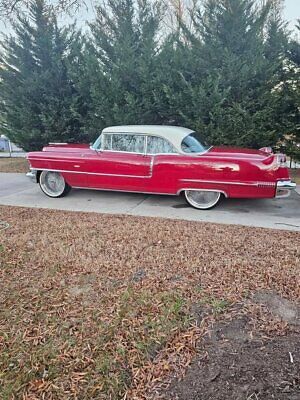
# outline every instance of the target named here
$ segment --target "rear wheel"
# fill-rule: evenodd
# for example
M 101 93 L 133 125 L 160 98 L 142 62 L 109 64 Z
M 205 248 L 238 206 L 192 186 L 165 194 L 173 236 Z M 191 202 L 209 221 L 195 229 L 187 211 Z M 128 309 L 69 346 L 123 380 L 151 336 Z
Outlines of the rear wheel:
M 47 171 L 42 171 L 39 178 L 39 184 L 42 191 L 48 196 L 53 198 L 57 198 L 62 197 L 69 193 L 71 189 L 71 188 L 65 181 L 63 177 L 59 172 Z
M 212 208 L 217 205 L 221 197 L 221 193 L 217 191 L 191 190 L 185 190 L 184 193 L 186 199 L 189 204 L 193 207 L 197 209 L 207 210 L 208 209 Z

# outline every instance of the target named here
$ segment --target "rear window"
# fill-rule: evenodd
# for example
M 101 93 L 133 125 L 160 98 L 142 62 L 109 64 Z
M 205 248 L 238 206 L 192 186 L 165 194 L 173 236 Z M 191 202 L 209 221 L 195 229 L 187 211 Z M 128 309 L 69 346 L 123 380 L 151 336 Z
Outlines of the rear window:
M 163 138 L 159 137 L 152 136 L 148 136 L 147 141 L 147 153 L 150 154 L 160 154 L 177 153 L 176 149 L 173 146 L 173 145 Z
M 209 146 L 200 141 L 200 136 L 197 132 L 192 132 L 192 133 L 185 137 L 182 142 L 181 145 L 181 149 L 186 153 L 200 153 L 204 152 L 208 150 Z

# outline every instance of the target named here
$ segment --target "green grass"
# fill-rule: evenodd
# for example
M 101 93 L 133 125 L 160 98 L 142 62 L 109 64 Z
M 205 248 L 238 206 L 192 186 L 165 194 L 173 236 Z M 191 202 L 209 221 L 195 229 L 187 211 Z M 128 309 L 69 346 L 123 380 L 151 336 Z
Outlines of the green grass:
M 150 361 L 172 336 L 174 332 L 188 327 L 190 322 L 186 301 L 176 292 L 161 293 L 155 296 L 150 291 L 146 290 L 136 294 L 133 288 L 129 287 L 122 294 L 116 309 L 108 323 L 102 322 L 96 314 L 92 325 L 95 330 L 93 338 L 88 344 L 94 348 L 92 364 L 87 366 L 80 365 L 80 370 L 84 372 L 84 378 L 93 381 L 93 389 L 86 388 L 85 398 L 91 398 L 97 394 L 95 387 L 99 389 L 99 395 L 105 393 L 112 398 L 116 399 L 121 397 L 130 386 L 133 369 L 141 367 L 145 362 Z M 75 332 L 78 336 L 71 337 L 69 323 L 61 324 L 58 319 L 46 317 L 42 314 L 35 314 L 36 324 L 54 328 L 56 333 L 55 337 L 50 336 L 34 346 L 34 352 L 30 352 L 30 347 L 23 339 L 21 335 L 14 337 L 13 347 L 3 347 L 0 356 L 0 399 L 9 400 L 14 396 L 18 397 L 23 387 L 30 383 L 43 380 L 43 375 L 47 370 L 47 380 L 54 382 L 65 372 L 65 363 L 60 360 L 60 349 L 63 344 L 68 347 L 68 353 L 72 354 L 72 349 L 76 349 L 76 353 L 80 354 L 82 344 L 79 339 L 81 330 L 84 335 L 83 327 L 78 326 Z M 13 339 L 9 333 L 1 339 L 8 343 Z M 57 396 L 61 395 L 58 389 Z M 57 335 L 58 329 L 61 333 Z

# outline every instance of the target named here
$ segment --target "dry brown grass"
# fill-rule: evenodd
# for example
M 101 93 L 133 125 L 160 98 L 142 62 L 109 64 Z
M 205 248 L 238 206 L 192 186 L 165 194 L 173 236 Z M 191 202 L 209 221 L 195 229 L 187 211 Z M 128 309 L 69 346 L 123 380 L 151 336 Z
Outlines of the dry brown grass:
M 168 380 L 170 374 L 181 374 L 189 364 L 195 351 L 195 342 L 207 332 L 214 318 L 231 318 L 235 304 L 259 289 L 271 289 L 292 300 L 300 299 L 299 267 L 300 233 L 170 220 L 80 213 L 7 207 L 0 207 L 0 219 L 9 223 L 10 227 L 0 233 L 0 399 L 9 399 L 148 399 L 155 396 L 155 390 Z M 195 305 L 209 305 L 212 312 L 204 317 L 199 326 L 195 325 L 192 310 Z M 268 329 L 267 334 L 282 333 L 285 328 L 279 321 L 273 321 L 263 314 L 261 321 Z M 248 309 L 259 319 L 260 309 L 256 306 Z
M 29 166 L 28 161 L 24 158 L 0 158 L 0 172 L 11 173 L 24 173 L 28 172 L 29 168 Z
M 300 185 L 300 170 L 299 168 L 297 169 L 291 169 L 289 170 L 290 174 L 292 180 L 298 184 L 296 185 Z

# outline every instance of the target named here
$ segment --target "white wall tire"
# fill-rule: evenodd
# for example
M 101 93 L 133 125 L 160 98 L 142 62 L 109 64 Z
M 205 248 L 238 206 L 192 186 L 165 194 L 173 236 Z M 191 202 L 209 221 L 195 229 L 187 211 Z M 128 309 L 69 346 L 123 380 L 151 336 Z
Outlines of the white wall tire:
M 65 181 L 65 180 L 62 175 L 58 172 L 49 171 L 43 170 L 45 171 L 42 171 L 39 177 L 39 184 L 42 191 L 48 196 L 52 198 L 57 198 L 65 196 L 71 189 L 71 188 Z
M 210 209 L 216 206 L 220 200 L 221 196 L 221 192 L 216 191 L 196 190 L 191 189 L 193 190 L 185 190 L 184 193 L 186 200 L 188 204 L 197 209 L 206 210 Z

